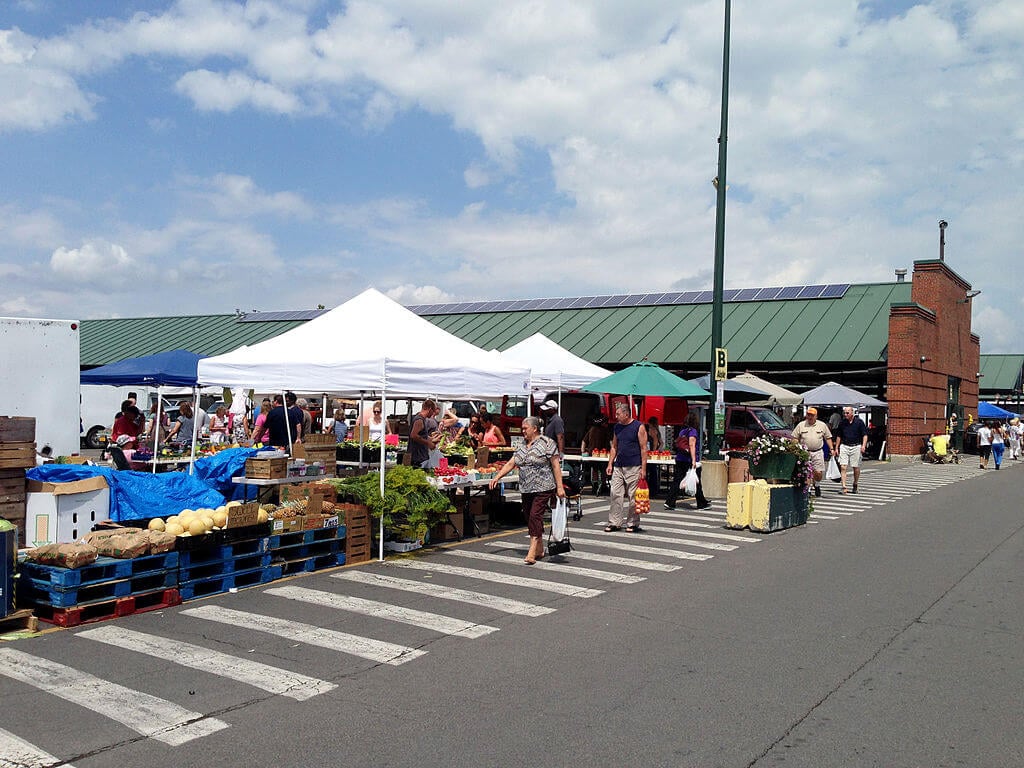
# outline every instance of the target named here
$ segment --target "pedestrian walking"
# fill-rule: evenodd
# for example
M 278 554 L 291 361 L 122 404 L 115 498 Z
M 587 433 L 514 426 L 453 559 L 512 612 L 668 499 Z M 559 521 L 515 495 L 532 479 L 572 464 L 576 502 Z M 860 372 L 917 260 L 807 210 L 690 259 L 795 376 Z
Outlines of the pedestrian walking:
M 1024 438 L 1024 425 L 1022 425 L 1018 417 L 1014 417 L 1010 421 L 1007 429 L 1009 453 L 1009 458 L 1018 461 L 1021 457 L 1022 438 Z
M 647 438 L 645 425 L 632 417 L 630 404 L 619 402 L 615 407 L 616 423 L 613 430 L 613 438 L 606 473 L 611 479 L 609 520 L 604 530 L 610 533 L 624 528 L 627 532 L 642 532 L 636 510 L 634 497 L 640 478 L 645 476 L 647 459 Z
M 987 469 L 987 465 L 992 452 L 991 442 L 992 438 L 992 431 L 987 422 L 981 421 L 977 431 L 977 436 L 979 456 L 979 467 L 984 470 Z
M 825 444 L 832 441 L 832 435 L 827 425 L 817 420 L 817 407 L 807 407 L 805 419 L 797 424 L 792 433 L 794 440 L 802 444 L 809 453 L 814 476 L 814 492 L 817 497 L 821 497 L 820 482 L 825 470 L 823 449 Z
M 711 506 L 703 494 L 701 479 L 701 451 L 699 421 L 696 413 L 691 412 L 687 416 L 685 424 L 680 430 L 675 442 L 675 468 L 664 507 L 674 511 L 676 502 L 680 489 L 680 485 L 690 468 L 694 466 L 697 477 L 697 487 L 695 495 L 697 509 L 705 509 Z
M 834 436 L 834 449 L 840 469 L 842 493 L 847 493 L 848 489 L 847 480 L 847 467 L 853 467 L 852 493 L 857 493 L 858 489 L 862 456 L 866 450 L 868 435 L 867 427 L 861 419 L 857 418 L 852 407 L 843 407 L 843 420 L 837 426 Z
M 996 470 L 1000 469 L 1005 449 L 1005 432 L 1003 426 L 998 422 L 993 422 L 991 429 L 991 449 L 993 461 Z
M 524 441 L 488 484 L 491 490 L 495 489 L 499 480 L 517 467 L 523 510 L 527 518 L 530 541 L 530 549 L 523 562 L 531 565 L 544 556 L 544 514 L 550 507 L 555 497 L 565 498 L 560 459 L 557 442 L 541 433 L 542 420 L 537 417 L 526 417 L 522 423 Z

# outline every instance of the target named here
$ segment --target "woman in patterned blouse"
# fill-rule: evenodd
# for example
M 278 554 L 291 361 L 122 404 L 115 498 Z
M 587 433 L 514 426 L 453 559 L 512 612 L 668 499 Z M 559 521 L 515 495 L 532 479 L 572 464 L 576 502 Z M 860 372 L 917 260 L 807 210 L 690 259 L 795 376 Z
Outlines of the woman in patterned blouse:
M 526 417 L 522 423 L 524 442 L 490 482 L 490 488 L 494 489 L 501 477 L 518 468 L 523 510 L 527 517 L 530 540 L 530 549 L 524 562 L 531 565 L 544 556 L 543 536 L 544 532 L 544 514 L 554 497 L 565 498 L 557 443 L 542 434 L 541 421 L 538 417 Z

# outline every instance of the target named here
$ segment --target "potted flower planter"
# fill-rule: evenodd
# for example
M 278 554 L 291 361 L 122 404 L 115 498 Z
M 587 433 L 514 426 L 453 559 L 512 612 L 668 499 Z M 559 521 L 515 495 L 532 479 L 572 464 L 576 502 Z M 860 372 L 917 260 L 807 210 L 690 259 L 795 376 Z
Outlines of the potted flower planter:
M 797 464 L 797 458 L 795 454 L 776 452 L 763 455 L 755 463 L 752 459 L 749 464 L 749 474 L 753 477 L 768 480 L 777 480 L 790 481 Z

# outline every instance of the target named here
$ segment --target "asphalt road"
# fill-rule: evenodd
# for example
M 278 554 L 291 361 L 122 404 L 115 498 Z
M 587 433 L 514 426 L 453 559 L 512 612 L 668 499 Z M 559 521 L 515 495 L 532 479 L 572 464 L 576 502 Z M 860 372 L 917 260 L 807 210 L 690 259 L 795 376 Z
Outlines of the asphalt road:
M 0 743 L 55 756 L 13 763 L 0 751 L 0 766 L 72 763 L 79 768 L 133 767 L 476 766 L 997 766 L 1024 766 L 1024 734 L 1019 726 L 1024 675 L 1024 592 L 1020 587 L 1024 548 L 1020 499 L 1021 461 L 998 471 L 916 465 L 866 473 L 858 496 L 841 497 L 830 486 L 810 525 L 766 536 L 722 529 L 722 504 L 705 515 L 681 508 L 674 516 L 655 505 L 645 533 L 609 538 L 598 529 L 603 501 L 591 500 L 583 521 L 572 526 L 580 550 L 563 561 L 605 575 L 520 565 L 525 535 L 470 542 L 454 549 L 507 557 L 502 561 L 438 551 L 416 560 L 440 571 L 374 564 L 322 573 L 0 647 Z M 302 602 L 312 596 L 303 590 L 429 612 L 465 622 L 462 628 L 437 629 L 386 618 L 378 606 L 371 615 Z M 154 657 L 107 644 L 124 640 L 95 629 L 129 630 L 155 642 Z M 349 579 L 394 578 L 441 591 L 437 597 Z M 517 614 L 510 605 L 461 603 L 457 588 L 520 601 Z M 253 679 L 249 668 L 224 677 L 231 658 L 268 665 Z M 227 657 L 189 662 L 187 648 L 166 642 L 186 643 Z M 348 646 L 341 632 L 394 644 Z M 280 669 L 292 674 L 283 685 L 294 698 L 260 689 L 280 685 Z M 10 670 L 40 667 L 30 683 Z M 273 620 L 284 620 L 283 635 L 271 634 Z M 512 582 L 515 577 L 534 578 L 544 585 Z M 609 556 L 633 559 L 634 565 L 610 562 Z

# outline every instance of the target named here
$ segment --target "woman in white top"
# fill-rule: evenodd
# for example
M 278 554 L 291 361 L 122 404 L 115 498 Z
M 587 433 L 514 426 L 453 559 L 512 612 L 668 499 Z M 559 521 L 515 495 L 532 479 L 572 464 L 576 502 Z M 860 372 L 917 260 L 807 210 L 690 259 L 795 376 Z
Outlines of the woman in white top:
M 1021 428 L 1020 419 L 1016 417 L 1010 420 L 1006 430 L 1007 434 L 1007 438 L 1008 458 L 1018 460 L 1021 455 Z
M 1004 429 L 1002 425 L 998 422 L 993 422 L 991 429 L 991 448 L 994 464 L 996 470 L 1000 469 L 1005 448 Z
M 987 469 L 988 460 L 991 454 L 991 449 L 992 431 L 985 422 L 981 422 L 977 431 L 978 447 L 980 463 L 979 465 L 981 469 Z
M 391 434 L 392 431 L 388 422 L 382 415 L 382 405 L 379 401 L 372 405 L 372 413 L 364 415 L 364 424 L 369 427 L 369 441 L 379 441 L 383 440 L 386 434 Z

